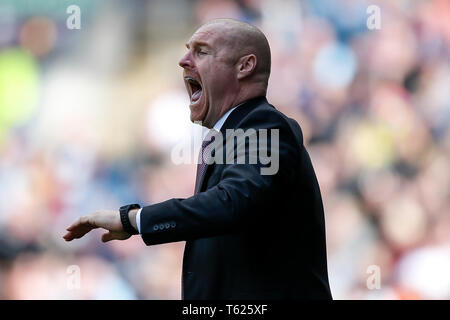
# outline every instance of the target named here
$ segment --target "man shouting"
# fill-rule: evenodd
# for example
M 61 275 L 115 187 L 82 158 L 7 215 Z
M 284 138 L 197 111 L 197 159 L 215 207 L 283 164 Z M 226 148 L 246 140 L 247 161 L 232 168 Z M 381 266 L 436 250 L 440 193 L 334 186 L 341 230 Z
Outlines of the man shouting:
M 320 191 L 313 167 L 303 143 L 302 131 L 296 121 L 285 116 L 267 101 L 266 95 L 271 66 L 271 56 L 268 41 L 262 32 L 252 25 L 229 19 L 217 19 L 204 24 L 192 36 L 186 45 L 187 51 L 179 62 L 190 99 L 190 120 L 200 122 L 213 133 L 202 145 L 194 195 L 186 199 L 176 198 L 141 208 L 136 204 L 124 206 L 117 211 L 100 211 L 80 218 L 69 227 L 64 238 L 67 242 L 81 237 L 94 228 L 107 229 L 101 241 L 126 240 L 133 234 L 140 234 L 147 246 L 178 241 L 186 241 L 183 263 L 182 284 L 182 297 L 189 300 L 194 299 L 331 299 L 327 270 L 324 215 Z M 261 170 L 267 166 L 268 148 L 270 144 L 270 157 L 276 155 L 278 164 L 276 169 L 265 173 Z M 234 144 L 236 132 L 250 133 L 240 143 Z M 261 139 L 263 130 L 270 133 L 264 135 L 265 144 L 250 144 L 251 138 Z M 225 150 L 222 161 L 210 161 L 218 150 Z M 223 146 L 215 142 L 213 152 L 205 152 L 211 143 L 220 140 Z M 220 135 L 224 139 L 210 139 Z

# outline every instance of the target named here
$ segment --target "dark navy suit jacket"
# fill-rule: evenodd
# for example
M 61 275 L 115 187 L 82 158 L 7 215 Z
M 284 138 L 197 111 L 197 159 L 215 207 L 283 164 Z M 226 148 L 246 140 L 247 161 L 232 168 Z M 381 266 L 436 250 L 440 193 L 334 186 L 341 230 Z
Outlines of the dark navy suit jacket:
M 199 192 L 187 199 L 172 199 L 156 204 L 144 207 L 141 214 L 141 232 L 144 242 L 149 245 L 180 241 L 186 241 L 183 263 L 182 284 L 182 299 L 331 299 L 327 269 L 324 216 L 320 190 L 310 158 L 303 144 L 302 132 L 297 122 L 287 117 L 268 103 L 264 96 L 247 101 L 231 112 L 220 130 L 225 135 L 227 129 L 279 129 L 279 171 L 272 175 L 262 175 L 260 169 L 269 165 L 247 163 L 243 164 L 209 164 L 200 183 Z

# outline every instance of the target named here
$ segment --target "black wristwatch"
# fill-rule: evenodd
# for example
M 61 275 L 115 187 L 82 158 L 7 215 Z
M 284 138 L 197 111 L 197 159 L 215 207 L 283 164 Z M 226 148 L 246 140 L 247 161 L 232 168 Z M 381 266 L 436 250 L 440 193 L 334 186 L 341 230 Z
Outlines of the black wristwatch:
M 134 235 L 139 233 L 132 225 L 129 219 L 129 217 L 128 212 L 133 209 L 139 209 L 142 207 L 138 204 L 131 204 L 120 207 L 120 216 L 124 231 L 130 234 Z

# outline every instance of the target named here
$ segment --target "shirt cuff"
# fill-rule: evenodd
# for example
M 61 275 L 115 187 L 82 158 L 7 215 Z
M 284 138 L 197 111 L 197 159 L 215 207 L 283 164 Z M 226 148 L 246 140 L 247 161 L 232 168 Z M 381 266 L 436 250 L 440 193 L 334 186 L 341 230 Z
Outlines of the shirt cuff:
M 141 232 L 140 231 L 141 228 L 140 227 L 140 221 L 142 208 L 140 209 L 139 210 L 136 215 L 136 221 L 137 229 L 140 235 Z

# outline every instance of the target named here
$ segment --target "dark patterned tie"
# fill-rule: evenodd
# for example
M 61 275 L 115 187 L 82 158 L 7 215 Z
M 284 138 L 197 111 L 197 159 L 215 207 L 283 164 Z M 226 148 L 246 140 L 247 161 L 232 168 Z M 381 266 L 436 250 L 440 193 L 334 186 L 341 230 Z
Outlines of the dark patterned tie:
M 205 149 L 215 140 L 215 136 L 213 135 L 217 134 L 217 131 L 213 129 L 212 128 L 205 138 L 202 143 L 201 149 L 199 153 L 197 169 L 196 181 L 195 183 L 194 194 L 198 194 L 200 187 L 200 182 L 205 172 L 206 167 L 208 161 L 211 156 L 211 152 L 205 152 Z

